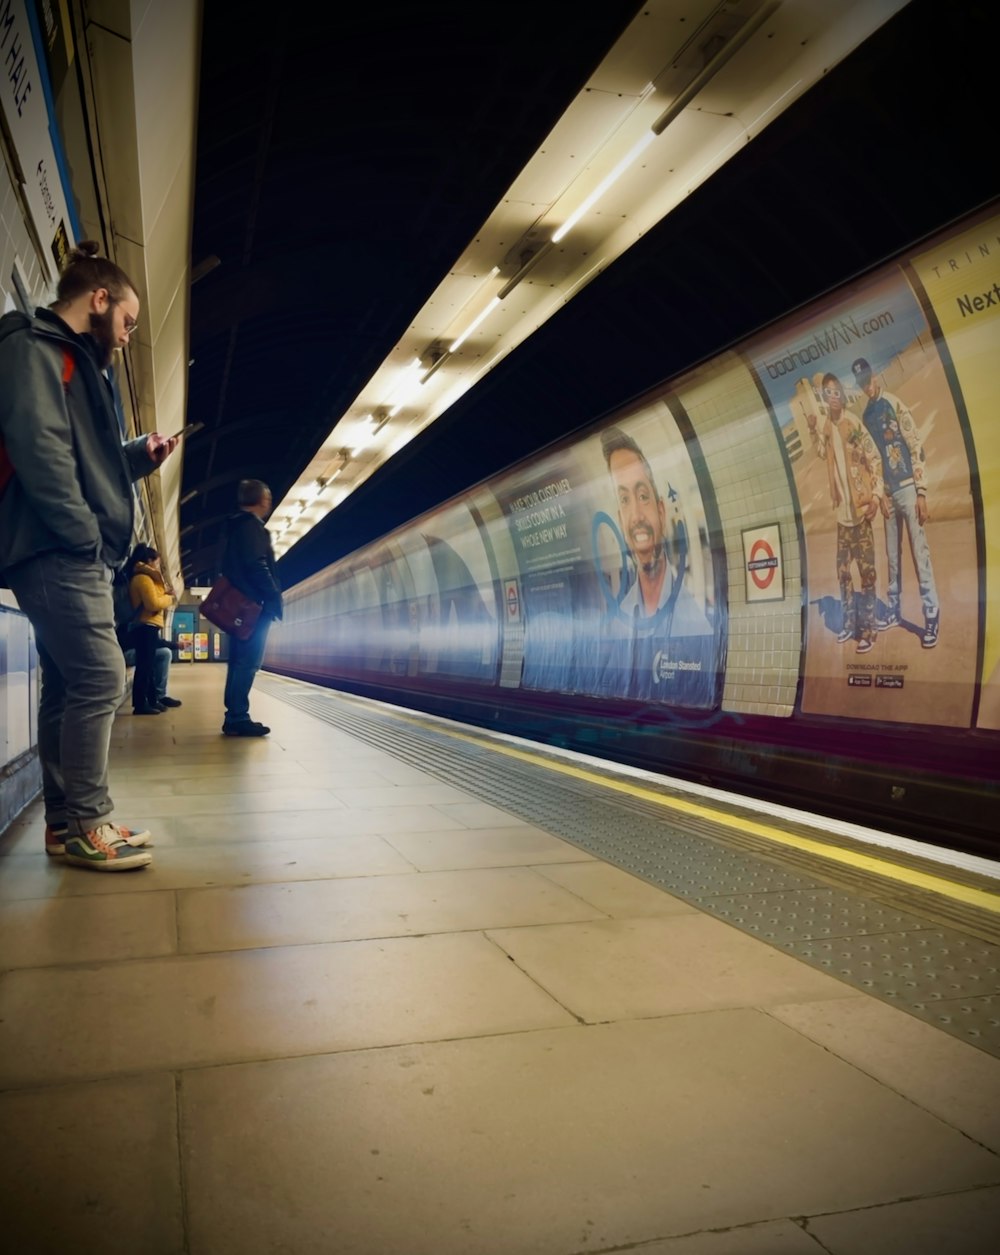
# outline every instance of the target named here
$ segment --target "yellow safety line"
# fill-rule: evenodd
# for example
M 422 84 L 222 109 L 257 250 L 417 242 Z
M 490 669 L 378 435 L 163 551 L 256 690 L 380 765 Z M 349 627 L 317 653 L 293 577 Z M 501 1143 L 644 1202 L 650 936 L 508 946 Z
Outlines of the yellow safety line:
M 448 736 L 488 747 L 496 752 L 537 765 L 541 765 L 565 775 L 652 802 L 658 805 L 710 820 L 719 824 L 838 862 L 943 895 L 995 914 L 1000 914 L 1000 894 L 977 889 L 905 867 L 868 855 L 830 846 L 822 842 L 788 833 L 755 820 L 733 816 L 707 805 L 682 799 L 665 797 L 661 794 L 632 783 L 607 778 L 581 768 L 491 741 L 445 728 Z

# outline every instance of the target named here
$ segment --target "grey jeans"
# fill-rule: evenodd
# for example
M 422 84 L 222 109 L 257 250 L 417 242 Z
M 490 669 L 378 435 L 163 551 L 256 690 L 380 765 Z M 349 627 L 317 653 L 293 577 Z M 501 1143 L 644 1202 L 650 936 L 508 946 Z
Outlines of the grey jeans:
M 115 634 L 111 571 L 102 564 L 55 551 L 18 565 L 4 573 L 21 607 L 34 628 L 41 670 L 38 734 L 46 823 L 66 823 L 71 834 L 91 830 L 111 817 L 113 806 L 108 789 L 108 759 L 113 720 L 124 691 L 125 663 Z

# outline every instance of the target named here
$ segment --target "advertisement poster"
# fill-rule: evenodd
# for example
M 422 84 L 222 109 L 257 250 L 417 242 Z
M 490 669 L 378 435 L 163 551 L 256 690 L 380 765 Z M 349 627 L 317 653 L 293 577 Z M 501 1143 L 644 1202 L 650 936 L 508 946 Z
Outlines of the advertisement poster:
M 653 702 L 677 707 L 708 708 L 715 704 L 723 650 L 723 630 L 715 593 L 717 585 L 702 496 L 689 449 L 665 400 L 657 400 L 611 427 L 551 457 L 529 482 L 505 483 L 498 495 L 506 515 L 519 560 L 525 632 L 523 686 Z
M 524 658 L 521 677 L 522 687 L 547 691 L 596 693 L 597 689 L 600 606 L 596 587 L 587 588 L 577 576 L 590 548 L 586 475 L 576 461 L 574 449 L 568 449 L 542 460 L 529 475 L 505 477 L 493 490 L 507 523 L 521 576 L 517 612 L 524 625 Z
M 405 667 L 411 640 L 418 640 L 417 666 L 421 673 L 442 674 L 494 683 L 499 663 L 499 619 L 493 571 L 483 540 L 481 523 L 466 503 L 460 503 L 436 512 L 424 520 L 419 532 L 400 547 L 398 562 L 379 564 L 381 604 L 392 607 L 392 646 Z M 408 587 L 419 591 L 407 596 Z
M 197 632 L 194 638 L 194 655 L 196 661 L 203 661 L 208 660 L 208 633 L 204 632 Z
M 72 197 L 67 194 L 69 183 L 56 121 L 48 112 L 45 60 L 39 61 L 32 26 L 33 6 L 23 0 L 5 0 L 0 13 L 0 54 L 4 67 L 0 92 L 0 109 L 24 178 L 21 186 L 35 231 L 45 250 L 39 256 L 47 280 L 55 281 L 77 236 Z
M 992 216 L 912 260 L 911 269 L 915 282 L 938 323 L 964 403 L 965 415 L 973 438 L 981 501 L 984 548 L 984 630 L 978 727 L 1000 729 L 1000 425 L 997 421 L 996 372 L 1000 351 L 1000 217 Z
M 173 638 L 179 647 L 177 657 L 177 661 L 193 661 L 195 617 L 193 611 L 177 609 L 173 613 L 171 627 Z
M 900 269 L 853 290 L 837 304 L 806 312 L 750 346 L 747 354 L 784 439 L 799 503 L 807 555 L 807 615 L 802 707 L 805 712 L 962 727 L 970 722 L 975 690 L 979 612 L 979 569 L 970 469 L 958 398 L 953 392 L 928 320 Z

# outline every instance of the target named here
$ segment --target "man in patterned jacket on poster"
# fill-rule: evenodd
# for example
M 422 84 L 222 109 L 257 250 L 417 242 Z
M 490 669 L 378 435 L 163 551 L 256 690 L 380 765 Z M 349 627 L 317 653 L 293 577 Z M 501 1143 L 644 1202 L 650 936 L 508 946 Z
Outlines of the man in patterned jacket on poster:
M 857 639 L 856 653 L 863 654 L 873 649 L 877 631 L 875 550 L 872 521 L 878 512 L 884 496 L 881 459 L 872 439 L 860 420 L 847 409 L 844 389 L 837 375 L 827 372 L 821 381 L 822 401 L 826 414 L 821 420 L 811 411 L 807 416 L 807 422 L 816 453 L 826 463 L 831 501 L 835 512 L 837 527 L 836 563 L 842 610 L 841 627 L 837 640 L 841 644 Z M 852 573 L 855 564 L 861 584 L 860 594 L 856 593 Z
M 885 617 L 878 622 L 879 632 L 901 625 L 901 562 L 902 526 L 906 528 L 922 601 L 924 628 L 921 638 L 923 648 L 932 648 L 938 643 L 940 607 L 925 528 L 928 516 L 924 450 L 911 413 L 902 401 L 882 388 L 865 358 L 857 358 L 851 366 L 858 386 L 869 398 L 861 418 L 881 455 L 885 492 L 882 500 L 888 564 L 888 605 Z

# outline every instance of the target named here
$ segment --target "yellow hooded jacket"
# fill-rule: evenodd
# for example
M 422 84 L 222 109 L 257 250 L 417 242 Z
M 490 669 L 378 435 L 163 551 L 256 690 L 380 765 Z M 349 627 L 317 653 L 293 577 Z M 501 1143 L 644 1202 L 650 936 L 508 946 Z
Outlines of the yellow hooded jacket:
M 153 626 L 162 629 L 164 625 L 164 611 L 173 604 L 174 597 L 166 591 L 162 575 L 155 567 L 138 561 L 135 567 L 129 586 L 129 598 L 134 609 L 142 608 L 135 622 L 139 625 Z

